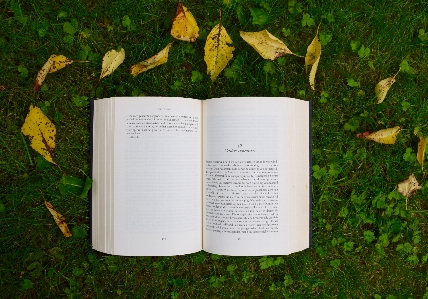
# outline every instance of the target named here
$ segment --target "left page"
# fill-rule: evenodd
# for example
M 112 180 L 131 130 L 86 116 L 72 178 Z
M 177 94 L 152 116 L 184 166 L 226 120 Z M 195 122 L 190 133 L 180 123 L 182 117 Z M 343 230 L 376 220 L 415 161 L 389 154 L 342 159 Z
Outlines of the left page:
M 188 254 L 201 250 L 202 239 L 201 208 L 201 101 L 194 99 L 176 98 L 146 97 L 118 98 L 112 101 L 114 117 L 113 124 L 113 165 L 112 208 L 110 229 L 107 235 L 111 234 L 111 254 L 130 256 L 164 256 Z

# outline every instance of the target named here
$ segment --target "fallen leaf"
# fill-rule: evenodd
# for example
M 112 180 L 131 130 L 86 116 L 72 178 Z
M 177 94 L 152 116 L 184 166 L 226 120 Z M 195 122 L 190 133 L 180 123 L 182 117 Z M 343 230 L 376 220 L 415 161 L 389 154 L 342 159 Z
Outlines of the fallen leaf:
M 321 44 L 318 37 L 318 33 L 319 25 L 317 31 L 317 32 L 315 37 L 307 49 L 307 53 L 305 59 L 306 73 L 307 71 L 307 66 L 313 64 L 309 77 L 309 79 L 310 85 L 313 90 L 315 90 L 314 85 L 315 76 L 319 62 L 321 53 Z
M 43 113 L 40 108 L 30 105 L 30 110 L 26 117 L 25 121 L 21 129 L 21 131 L 24 135 L 28 136 L 31 142 L 31 147 L 41 154 L 46 160 L 56 165 L 53 158 L 53 150 L 55 147 L 55 138 L 56 130 L 55 126 Z
M 283 42 L 271 34 L 270 34 L 266 29 L 258 32 L 248 32 L 240 31 L 240 36 L 250 45 L 265 59 L 275 60 L 277 58 L 284 55 L 289 54 L 297 55 L 291 52 Z
M 193 16 L 181 2 L 181 0 L 179 0 L 176 11 L 176 15 L 173 21 L 171 30 L 171 34 L 174 38 L 185 41 L 195 42 L 199 35 L 199 29 L 196 22 L 195 18 Z
M 55 72 L 60 69 L 61 69 L 70 64 L 74 61 L 68 58 L 63 55 L 51 55 L 50 59 L 52 60 L 52 64 L 49 70 L 49 73 L 51 73 Z
M 398 184 L 398 192 L 402 194 L 404 196 L 406 196 L 406 211 L 407 209 L 407 200 L 418 190 L 422 188 L 418 183 L 413 173 L 409 176 L 409 178 L 405 180 Z
M 165 47 L 165 48 L 155 55 L 146 60 L 132 66 L 131 67 L 129 71 L 134 77 L 140 73 L 148 70 L 162 64 L 166 63 L 168 59 L 168 53 L 170 48 L 172 44 L 172 42 Z
M 227 32 L 223 25 L 222 27 L 221 22 L 212 29 L 207 38 L 204 50 L 205 52 L 204 59 L 207 65 L 207 74 L 211 75 L 211 80 L 214 81 L 220 72 L 224 69 L 228 62 L 233 56 L 232 52 L 235 48 L 231 45 L 232 41 Z
M 45 204 L 48 209 L 49 210 L 58 226 L 61 230 L 65 237 L 68 237 L 72 236 L 71 232 L 70 232 L 66 223 L 65 222 L 65 217 L 58 212 L 52 205 L 52 204 L 46 201 L 44 201 Z
M 400 70 L 392 77 L 390 77 L 380 81 L 375 87 L 375 93 L 378 99 L 377 105 L 383 102 L 386 96 L 386 95 L 392 84 L 396 81 L 395 77 L 398 73 Z
M 423 168 L 424 154 L 425 156 L 426 142 L 426 138 L 422 137 L 420 137 L 420 142 L 419 140 L 418 147 L 417 158 L 418 162 L 422 165 Z
M 35 90 L 39 90 L 42 85 L 42 84 L 46 77 L 47 73 L 51 73 L 63 68 L 73 62 L 74 61 L 68 58 L 63 55 L 60 55 L 52 54 L 37 75 L 35 84 L 33 88 Z
M 371 133 L 373 134 L 368 135 L 365 137 L 366 139 L 385 144 L 393 144 L 395 143 L 397 134 L 400 132 L 401 128 L 399 126 L 395 126 L 397 127 L 384 129 Z
M 102 65 L 102 69 L 100 77 L 100 79 L 110 75 L 114 70 L 116 70 L 119 65 L 124 61 L 125 57 L 125 52 L 124 48 L 120 48 L 122 49 L 118 52 L 114 49 L 109 51 L 104 55 Z

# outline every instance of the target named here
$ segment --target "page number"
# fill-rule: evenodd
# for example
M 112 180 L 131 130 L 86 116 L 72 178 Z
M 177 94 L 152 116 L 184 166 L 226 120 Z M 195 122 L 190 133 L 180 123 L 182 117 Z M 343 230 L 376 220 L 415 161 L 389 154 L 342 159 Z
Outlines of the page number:
M 166 240 L 166 238 L 162 238 L 162 240 Z
M 240 240 L 240 238 L 237 239 Z

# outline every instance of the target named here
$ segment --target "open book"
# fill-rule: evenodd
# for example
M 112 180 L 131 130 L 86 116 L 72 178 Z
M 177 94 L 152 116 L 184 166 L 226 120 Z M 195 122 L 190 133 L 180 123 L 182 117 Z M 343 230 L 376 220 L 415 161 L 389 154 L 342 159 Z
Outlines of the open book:
M 92 182 L 90 216 L 91 221 L 90 236 L 93 249 L 109 254 L 128 256 L 165 256 L 189 254 L 202 250 L 220 255 L 239 256 L 285 255 L 311 247 L 311 107 L 310 102 L 287 97 L 237 97 L 202 100 L 172 97 L 118 97 L 91 100 L 91 172 Z

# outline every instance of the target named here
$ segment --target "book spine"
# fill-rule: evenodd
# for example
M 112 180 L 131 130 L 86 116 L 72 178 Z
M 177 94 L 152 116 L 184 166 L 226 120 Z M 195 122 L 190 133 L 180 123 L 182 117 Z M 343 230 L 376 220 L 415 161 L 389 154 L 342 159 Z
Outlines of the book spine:
M 94 104 L 95 100 L 98 100 L 95 98 L 91 98 L 90 101 L 90 146 L 89 167 L 89 175 L 92 180 L 93 170 L 93 130 L 94 108 Z M 92 225 L 92 186 L 88 192 L 89 206 L 89 240 L 91 247 L 91 249 L 93 244 Z
M 309 249 L 312 249 L 312 102 L 313 101 L 309 100 Z

